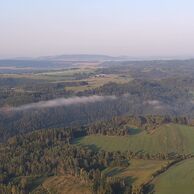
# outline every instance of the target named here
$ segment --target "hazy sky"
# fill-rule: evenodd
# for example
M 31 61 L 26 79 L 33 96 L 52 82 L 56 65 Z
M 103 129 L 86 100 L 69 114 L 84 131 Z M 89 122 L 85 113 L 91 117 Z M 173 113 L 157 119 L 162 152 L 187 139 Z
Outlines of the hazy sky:
M 33 56 L 80 53 L 118 55 L 126 55 L 136 57 L 165 56 L 177 56 L 181 57 L 194 56 L 194 0 L 0 0 L 0 57 Z

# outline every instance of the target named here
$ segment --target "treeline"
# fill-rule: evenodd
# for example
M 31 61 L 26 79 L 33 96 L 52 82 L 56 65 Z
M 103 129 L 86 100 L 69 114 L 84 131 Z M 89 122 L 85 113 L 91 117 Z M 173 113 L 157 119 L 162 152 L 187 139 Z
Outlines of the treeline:
M 109 135 L 118 135 L 116 136 L 132 135 L 137 133 L 143 130 L 145 130 L 149 133 L 153 132 L 156 129 L 163 124 L 173 123 L 186 125 L 191 124 L 191 121 L 186 117 L 182 117 L 162 116 L 152 115 L 148 115 L 146 116 L 126 116 L 114 117 L 110 120 L 104 121 L 99 121 L 88 126 L 86 129 L 88 135 L 94 134 Z

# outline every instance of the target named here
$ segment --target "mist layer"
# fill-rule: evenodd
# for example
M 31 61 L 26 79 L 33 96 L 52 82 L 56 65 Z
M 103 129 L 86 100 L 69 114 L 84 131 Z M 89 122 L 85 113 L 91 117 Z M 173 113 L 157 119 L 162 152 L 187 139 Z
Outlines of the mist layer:
M 94 95 L 92 96 L 77 97 L 65 98 L 59 98 L 51 100 L 45 101 L 40 101 L 35 103 L 31 103 L 16 107 L 0 108 L 0 111 L 5 111 L 5 109 L 9 109 L 9 111 L 15 111 L 13 112 L 22 111 L 28 110 L 35 109 L 51 108 L 56 107 L 67 106 L 81 104 L 85 104 L 99 102 L 107 100 L 112 100 L 116 99 L 116 96 L 100 96 Z

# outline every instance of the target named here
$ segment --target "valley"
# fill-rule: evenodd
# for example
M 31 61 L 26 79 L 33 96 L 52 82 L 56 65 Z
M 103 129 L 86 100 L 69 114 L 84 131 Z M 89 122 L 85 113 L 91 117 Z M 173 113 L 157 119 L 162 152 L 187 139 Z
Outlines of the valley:
M 194 152 L 194 106 L 193 102 L 194 80 L 193 76 L 194 70 L 192 66 L 194 60 L 176 61 L 98 61 L 41 61 L 39 67 L 37 61 L 10 62 L 10 67 L 4 68 L 5 63 L 1 61 L 3 71 L 0 75 L 0 181 L 0 193 L 17 194 L 61 194 L 66 193 L 75 194 L 103 194 L 108 193 L 149 194 L 153 193 L 160 194 L 169 194 L 181 192 L 192 193 L 193 177 L 192 169 Z

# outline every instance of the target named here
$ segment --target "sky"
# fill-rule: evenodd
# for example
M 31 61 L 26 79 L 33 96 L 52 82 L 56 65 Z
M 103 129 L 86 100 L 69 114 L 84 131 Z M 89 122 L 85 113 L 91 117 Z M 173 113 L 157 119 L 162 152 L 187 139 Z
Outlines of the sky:
M 65 54 L 103 54 L 115 56 L 126 55 L 132 57 L 194 57 L 194 0 L 0 0 L 0 58 L 23 57 L 30 57 L 45 56 Z

